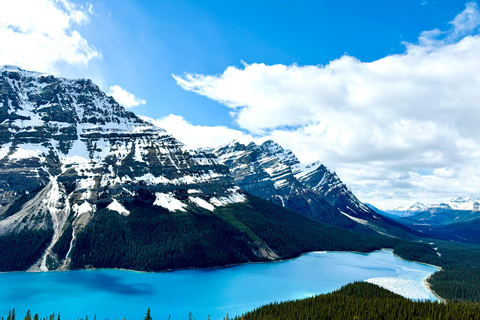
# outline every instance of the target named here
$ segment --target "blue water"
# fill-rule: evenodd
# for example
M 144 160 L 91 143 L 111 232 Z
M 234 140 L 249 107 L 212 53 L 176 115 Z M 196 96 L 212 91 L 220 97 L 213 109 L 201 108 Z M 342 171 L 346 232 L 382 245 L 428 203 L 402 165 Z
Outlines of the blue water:
M 21 272 L 7 273 L 0 273 L 0 316 L 6 316 L 11 308 L 16 308 L 17 317 L 23 317 L 28 309 L 39 314 L 40 318 L 47 317 L 52 313 L 60 311 L 62 320 L 67 319 L 74 320 L 87 316 L 93 320 L 95 315 L 98 320 L 121 318 L 140 320 L 149 307 L 154 320 L 167 320 L 170 313 L 172 320 L 186 320 L 190 310 L 196 320 L 206 320 L 210 313 L 212 319 L 222 319 L 228 312 L 231 317 L 271 302 L 297 299 L 332 291 L 350 282 L 375 278 L 378 283 L 387 285 L 405 295 L 415 299 L 436 299 L 422 284 L 423 279 L 436 271 L 435 267 L 402 260 L 392 254 L 391 250 L 383 250 L 367 254 L 343 252 L 319 252 L 306 254 L 296 259 L 280 262 L 241 265 L 227 268 L 187 270 L 159 273 L 146 273 L 118 270 L 102 270 L 32 273 Z

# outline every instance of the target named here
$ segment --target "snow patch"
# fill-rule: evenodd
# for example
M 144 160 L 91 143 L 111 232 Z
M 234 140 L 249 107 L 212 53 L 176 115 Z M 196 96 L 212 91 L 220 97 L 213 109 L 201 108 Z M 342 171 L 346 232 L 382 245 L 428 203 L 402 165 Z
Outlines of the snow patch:
M 30 158 L 35 158 L 33 157 L 39 158 L 44 161 L 46 155 L 50 152 L 49 151 L 48 149 L 40 145 L 32 144 L 20 144 L 16 149 L 13 154 L 10 155 L 9 158 L 14 160 Z
M 354 221 L 365 226 L 370 228 L 378 233 L 382 235 L 391 237 L 391 236 L 386 230 L 379 226 L 371 223 L 366 220 L 351 216 L 344 212 L 340 211 L 341 213 L 349 218 Z
M 233 187 L 235 188 L 230 188 L 226 190 L 230 192 L 230 195 L 223 197 L 213 197 L 208 201 L 215 206 L 224 206 L 229 204 L 240 203 L 247 201 L 246 197 L 242 194 L 236 191 L 240 189 L 237 187 Z
M 108 209 L 112 211 L 115 211 L 122 215 L 127 216 L 131 213 L 126 209 L 125 209 L 123 205 L 119 203 L 115 198 L 113 201 L 113 202 L 108 205 L 107 208 Z
M 76 202 L 72 207 L 72 208 L 75 214 L 74 216 L 76 217 L 84 213 L 88 213 L 93 211 L 93 208 L 91 204 L 86 201 L 83 204 L 79 205 Z
M 181 200 L 176 199 L 172 193 L 164 194 L 166 193 L 155 193 L 156 197 L 156 199 L 153 204 L 153 205 L 160 206 L 170 211 L 170 212 L 181 211 L 186 212 L 185 208 L 188 207 L 188 206 L 180 201 Z
M 141 181 L 145 182 L 148 185 L 167 184 L 171 184 L 173 182 L 163 176 L 160 176 L 156 177 L 151 173 L 147 173 L 142 176 L 138 177 L 134 177 L 136 178 L 132 181 L 136 183 L 137 183 Z
M 215 208 L 215 206 L 209 203 L 203 199 L 196 197 L 191 197 L 191 195 L 188 199 L 189 201 L 198 206 L 213 212 Z
M 317 161 L 313 163 L 308 165 L 301 164 L 297 164 L 293 166 L 293 170 L 296 178 L 298 179 L 301 177 L 306 176 L 311 173 L 318 169 L 318 168 L 321 164 L 320 161 Z
M 4 158 L 8 153 L 10 149 L 11 143 L 6 143 L 8 144 L 2 145 L 0 147 L 0 159 Z
M 79 184 L 78 189 L 90 189 L 94 188 L 95 184 L 95 179 L 92 177 L 87 177 L 89 178 L 79 180 Z
M 368 227 L 370 227 L 371 224 L 366 220 L 358 218 L 352 216 L 347 214 L 347 213 L 340 211 L 341 213 L 349 218 L 354 221 L 360 224 L 364 225 Z
M 79 199 L 83 200 L 87 200 L 92 198 L 92 191 L 90 190 L 85 191 L 87 192 L 82 193 L 81 198 Z

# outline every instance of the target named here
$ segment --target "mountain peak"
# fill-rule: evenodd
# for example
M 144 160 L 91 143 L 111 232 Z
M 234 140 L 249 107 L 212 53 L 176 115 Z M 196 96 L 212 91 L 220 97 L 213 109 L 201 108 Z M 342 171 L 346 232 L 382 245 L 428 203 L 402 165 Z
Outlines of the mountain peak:
M 28 77 L 32 77 L 47 76 L 50 74 L 40 72 L 32 71 L 25 70 L 17 66 L 13 65 L 4 65 L 0 66 L 0 73 L 2 73 L 6 71 L 9 72 L 14 72 L 20 74 L 21 76 Z
M 141 119 L 120 105 L 90 80 L 58 78 L 52 76 L 36 77 L 37 73 L 12 66 L 4 66 L 0 75 L 0 177 L 3 183 L 0 193 L 0 234 L 7 234 L 25 229 L 42 228 L 53 230 L 53 238 L 44 255 L 33 270 L 48 270 L 45 260 L 52 258 L 52 248 L 66 229 L 70 228 L 69 234 L 77 235 L 93 218 L 97 211 L 106 208 L 128 217 L 128 204 L 141 199 L 143 206 L 159 206 L 169 211 L 174 211 L 201 207 L 211 211 L 223 205 L 246 201 L 243 193 L 236 187 L 227 167 L 219 163 L 213 155 L 187 149 L 183 144 L 161 129 Z M 25 194 L 29 195 L 28 201 L 16 212 L 8 212 L 12 204 Z M 58 261 L 68 262 L 65 256 Z
M 302 165 L 291 150 L 285 149 L 273 140 L 268 140 L 259 145 L 253 142 L 246 146 L 242 144 L 231 144 L 217 148 L 215 152 L 220 161 L 228 166 L 236 182 L 243 190 L 254 195 L 268 200 L 318 220 L 349 228 L 356 228 L 357 223 L 361 224 L 360 229 L 365 227 L 371 221 L 378 220 L 373 211 L 358 200 L 348 187 L 340 179 L 335 172 L 328 169 L 318 161 L 307 165 Z
M 451 210 L 472 211 L 479 211 L 480 209 L 480 201 L 472 198 L 470 197 L 457 197 L 456 199 L 452 199 L 450 200 L 444 201 L 441 203 L 434 204 L 430 207 L 435 208 L 439 208 L 447 210 Z

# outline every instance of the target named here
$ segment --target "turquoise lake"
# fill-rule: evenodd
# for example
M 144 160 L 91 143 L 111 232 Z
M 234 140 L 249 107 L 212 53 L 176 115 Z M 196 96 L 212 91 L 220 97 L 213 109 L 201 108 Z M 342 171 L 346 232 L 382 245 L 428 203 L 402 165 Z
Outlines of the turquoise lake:
M 212 320 L 222 319 L 228 311 L 230 318 L 270 302 L 298 299 L 318 294 L 331 292 L 345 284 L 355 281 L 367 281 L 379 284 L 410 298 L 436 300 L 432 293 L 422 285 L 423 280 L 437 270 L 435 267 L 402 260 L 392 254 L 392 250 L 382 250 L 367 254 L 343 252 L 313 252 L 292 260 L 269 263 L 248 264 L 225 268 L 186 270 L 158 273 L 146 273 L 118 270 L 101 270 L 34 273 L 20 272 L 0 273 L 0 316 L 7 317 L 9 309 L 16 308 L 17 317 L 22 319 L 28 309 L 39 314 L 40 318 L 47 317 L 54 312 L 61 311 L 61 319 L 74 320 L 88 316 L 89 320 L 98 319 L 125 319 L 141 320 L 149 307 L 154 320 L 167 320 L 170 313 L 172 320 L 185 320 L 190 310 L 196 320 L 206 320 L 209 314 Z

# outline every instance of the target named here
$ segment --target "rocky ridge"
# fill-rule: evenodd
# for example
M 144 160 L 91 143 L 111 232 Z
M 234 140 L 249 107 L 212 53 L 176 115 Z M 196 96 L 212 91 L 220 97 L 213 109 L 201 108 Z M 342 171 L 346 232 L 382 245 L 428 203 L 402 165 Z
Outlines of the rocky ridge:
M 237 185 L 247 192 L 280 205 L 284 207 L 301 213 L 315 220 L 335 225 L 347 229 L 366 232 L 373 231 L 381 234 L 394 235 L 404 234 L 403 227 L 389 219 L 380 215 L 358 200 L 349 188 L 340 179 L 337 174 L 318 162 L 303 166 L 290 150 L 286 150 L 273 141 L 269 140 L 259 145 L 252 142 L 246 145 L 233 141 L 212 151 L 219 159 L 223 163 L 228 166 Z

